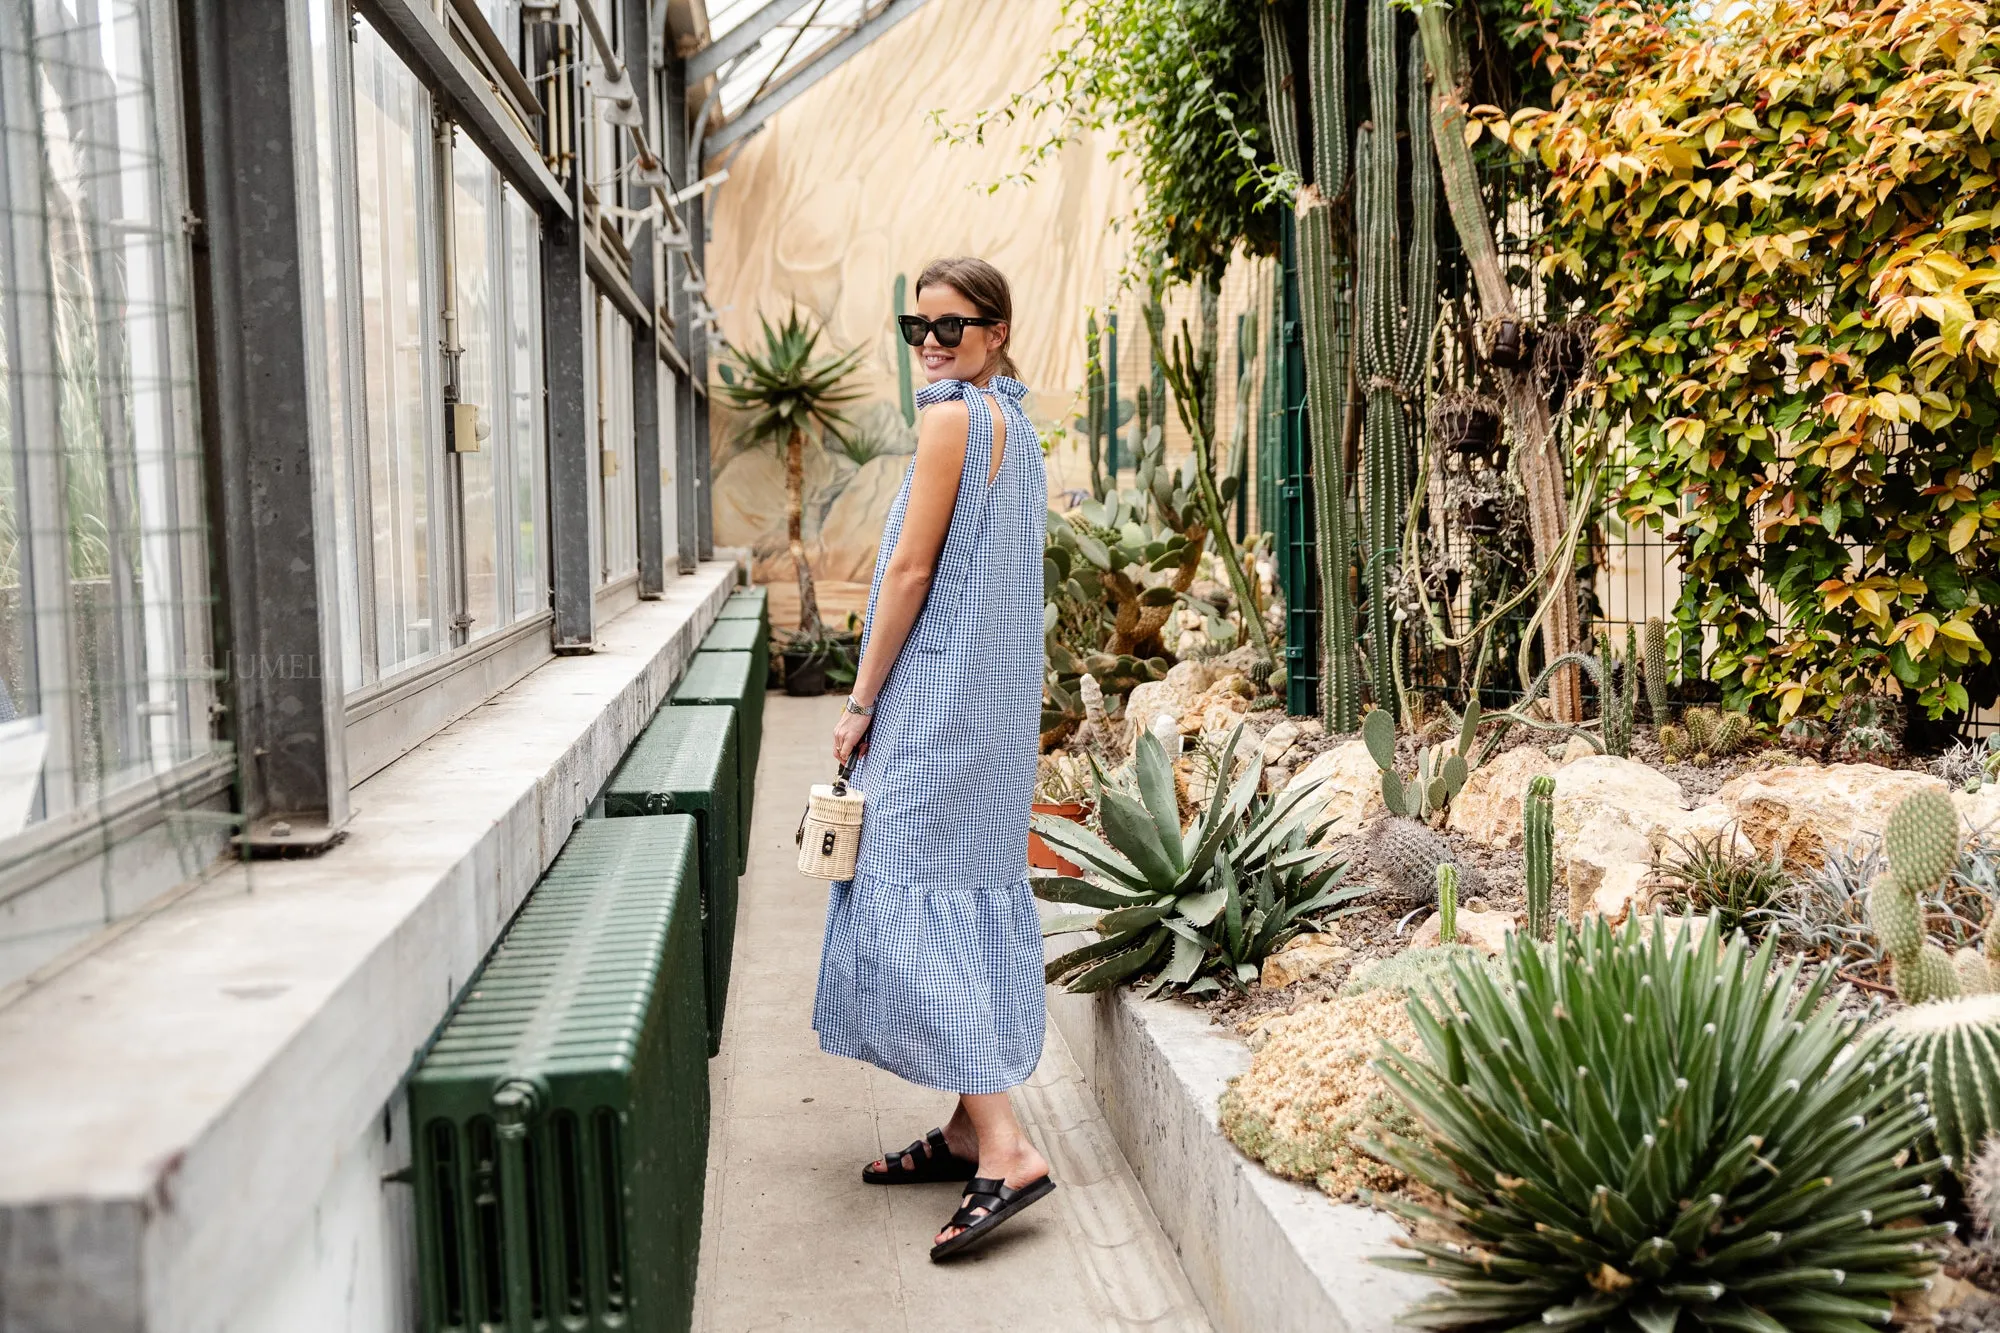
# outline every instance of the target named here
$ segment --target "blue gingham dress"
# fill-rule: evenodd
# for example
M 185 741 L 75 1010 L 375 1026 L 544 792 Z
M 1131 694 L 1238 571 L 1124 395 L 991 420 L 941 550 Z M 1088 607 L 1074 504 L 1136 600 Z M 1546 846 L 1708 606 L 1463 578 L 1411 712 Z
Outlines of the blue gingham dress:
M 849 781 L 867 796 L 855 878 L 833 883 L 813 1020 L 825 1052 L 869 1061 L 913 1083 L 960 1093 L 992 1093 L 1023 1083 L 1038 1063 L 1044 1032 L 1043 958 L 1038 916 L 1027 878 L 1026 845 L 1037 761 L 1044 664 L 1042 567 L 1048 485 L 1036 433 L 1020 404 L 1027 389 L 1012 378 L 994 376 L 986 393 L 955 379 L 929 385 L 916 397 L 919 407 L 962 398 L 969 409 L 968 443 L 954 511 L 926 602 L 877 700 L 866 753 L 854 763 Z M 908 470 L 886 521 L 869 600 L 870 625 L 885 570 L 899 538 L 911 490 Z M 1006 421 L 1003 460 L 990 486 L 996 405 Z

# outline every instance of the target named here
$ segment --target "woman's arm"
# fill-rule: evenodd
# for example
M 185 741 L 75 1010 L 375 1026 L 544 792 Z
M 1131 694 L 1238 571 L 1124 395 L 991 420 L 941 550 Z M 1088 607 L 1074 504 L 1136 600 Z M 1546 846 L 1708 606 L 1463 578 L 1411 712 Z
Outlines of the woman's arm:
M 910 494 L 901 531 L 878 592 L 870 626 L 868 646 L 856 674 L 852 697 L 862 706 L 872 706 L 922 610 L 950 525 L 966 458 L 969 415 L 965 402 L 952 399 L 925 410 L 920 421 Z M 866 735 L 869 718 L 845 712 L 835 734 L 835 758 L 844 763 Z

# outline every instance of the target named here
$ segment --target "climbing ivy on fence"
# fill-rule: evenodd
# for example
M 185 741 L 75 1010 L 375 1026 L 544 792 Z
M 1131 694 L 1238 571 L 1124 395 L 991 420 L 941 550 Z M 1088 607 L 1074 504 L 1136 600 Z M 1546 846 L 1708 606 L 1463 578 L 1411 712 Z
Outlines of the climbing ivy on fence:
M 1729 21 L 1701 26 L 1665 11 L 1614 3 L 1552 46 L 1554 108 L 1484 113 L 1478 125 L 1549 169 L 1552 215 L 1542 265 L 1577 275 L 1596 296 L 1601 406 L 1624 425 L 1633 471 L 1617 499 L 1629 518 L 1663 529 L 1677 547 L 1685 580 L 1681 616 L 1719 635 L 1710 670 L 1732 701 L 1776 713 L 1830 712 L 1847 693 L 1899 683 L 1937 717 L 1993 698 L 1990 644 L 2000 621 L 2000 482 L 1993 472 L 2000 405 L 2000 155 L 2000 26 L 1992 6 L 1971 0 L 1909 0 L 1872 6 L 1829 0 L 1779 0 L 1735 8 Z

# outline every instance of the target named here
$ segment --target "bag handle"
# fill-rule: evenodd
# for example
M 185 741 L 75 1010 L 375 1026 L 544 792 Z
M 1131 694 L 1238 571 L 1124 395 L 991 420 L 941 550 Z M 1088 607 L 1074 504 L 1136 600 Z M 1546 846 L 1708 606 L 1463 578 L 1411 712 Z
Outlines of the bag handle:
M 849 792 L 845 783 L 851 767 L 851 760 L 839 764 L 837 776 L 832 788 L 832 794 L 836 796 L 845 796 Z M 803 813 L 795 834 L 795 845 L 802 846 L 805 823 L 810 814 L 810 800 Z

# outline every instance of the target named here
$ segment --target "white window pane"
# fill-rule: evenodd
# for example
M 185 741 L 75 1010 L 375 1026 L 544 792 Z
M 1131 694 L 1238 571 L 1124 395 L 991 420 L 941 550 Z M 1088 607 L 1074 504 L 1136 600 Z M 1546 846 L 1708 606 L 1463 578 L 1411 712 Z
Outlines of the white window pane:
M 513 548 L 514 612 L 519 617 L 545 610 L 548 602 L 543 551 L 545 464 L 541 381 L 543 352 L 538 219 L 525 200 L 509 187 L 503 187 L 507 211 L 508 268 L 509 402 Z
M 197 495 L 184 492 L 197 441 L 177 410 L 189 387 L 177 381 L 173 339 L 185 349 L 188 330 L 177 204 L 165 202 L 167 170 L 147 7 L 129 0 L 87 7 L 36 6 L 32 12 L 34 89 L 41 142 L 40 198 L 18 204 L 39 209 L 46 274 L 8 276 L 46 295 L 48 346 L 14 353 L 47 360 L 26 373 L 49 376 L 56 434 L 46 475 L 56 486 L 32 501 L 42 523 L 61 524 L 61 539 L 40 556 L 56 575 L 60 603 L 36 607 L 44 634 L 61 615 L 65 674 L 42 682 L 39 705 L 65 736 L 49 745 L 56 760 L 46 774 L 53 804 L 80 802 L 191 757 L 206 740 L 206 717 L 194 718 L 189 678 L 196 665 L 187 637 L 203 571 L 185 566 L 201 521 Z M 10 152 L 33 142 L 10 133 Z
M 463 134 L 459 134 L 453 152 L 453 218 L 458 357 L 458 403 L 475 409 L 479 449 L 467 452 L 460 443 L 456 456 L 461 496 L 461 532 L 468 638 L 477 639 L 502 623 L 499 590 L 500 534 L 497 511 L 496 468 L 504 467 L 505 434 L 493 431 L 498 373 L 494 310 L 502 248 L 498 234 L 502 215 L 497 205 L 498 173 Z
M 609 583 L 636 573 L 636 503 L 632 409 L 633 338 L 630 324 L 609 300 L 599 296 L 599 353 L 597 370 L 599 439 L 600 531 L 600 582 Z
M 364 21 L 357 21 L 354 51 L 355 127 L 366 406 L 368 495 L 378 667 L 385 675 L 438 653 L 443 646 L 436 627 L 431 550 L 433 506 L 430 469 L 432 412 L 428 370 L 434 342 L 427 334 L 422 203 L 430 119 L 428 98 L 422 86 Z
M 350 406 L 354 398 L 350 310 L 355 300 L 348 229 L 344 225 L 353 204 L 338 167 L 347 148 L 341 109 L 345 104 L 339 71 L 350 58 L 351 45 L 343 0 L 308 0 L 308 30 L 313 78 L 314 132 L 328 415 L 334 465 L 329 469 L 334 519 L 335 574 L 342 639 L 343 683 L 350 692 L 374 678 L 375 661 L 363 646 L 373 638 L 362 611 L 356 476 L 365 478 L 366 470 L 353 467 L 357 425 Z

